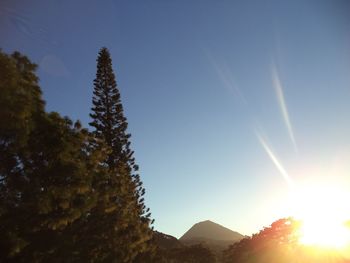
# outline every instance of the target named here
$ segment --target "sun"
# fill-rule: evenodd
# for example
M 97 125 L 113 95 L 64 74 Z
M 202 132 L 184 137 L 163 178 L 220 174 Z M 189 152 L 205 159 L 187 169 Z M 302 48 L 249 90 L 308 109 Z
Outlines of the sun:
M 295 190 L 293 194 L 294 214 L 295 218 L 301 221 L 301 225 L 299 231 L 299 241 L 302 245 L 331 249 L 344 249 L 350 247 L 350 229 L 347 223 L 350 218 L 349 213 L 349 194 L 340 187 L 336 187 L 332 185 L 321 185 L 313 184 Z
M 344 223 L 339 220 L 327 220 L 327 219 L 315 221 L 319 219 L 312 219 L 310 218 L 302 222 L 300 232 L 300 243 L 307 245 L 317 246 L 323 248 L 334 248 L 341 249 L 346 247 L 349 243 L 348 230 L 344 224 Z

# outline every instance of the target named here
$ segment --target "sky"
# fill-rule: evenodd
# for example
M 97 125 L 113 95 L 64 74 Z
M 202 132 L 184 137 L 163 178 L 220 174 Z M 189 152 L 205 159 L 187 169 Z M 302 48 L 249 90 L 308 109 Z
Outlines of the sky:
M 151 210 L 156 230 L 179 237 L 195 223 L 209 219 L 248 236 L 278 219 L 293 213 L 291 198 L 295 185 L 314 185 L 320 182 L 328 186 L 340 187 L 350 193 L 350 5 L 348 1 L 301 0 L 291 1 L 269 0 L 265 1 L 153 0 L 146 1 L 92 0 L 1 0 L 0 5 L 0 48 L 7 53 L 19 50 L 40 66 L 37 71 L 48 111 L 56 111 L 88 126 L 97 55 L 100 48 L 106 46 L 110 51 L 130 131 L 132 145 L 146 192 L 146 204 Z

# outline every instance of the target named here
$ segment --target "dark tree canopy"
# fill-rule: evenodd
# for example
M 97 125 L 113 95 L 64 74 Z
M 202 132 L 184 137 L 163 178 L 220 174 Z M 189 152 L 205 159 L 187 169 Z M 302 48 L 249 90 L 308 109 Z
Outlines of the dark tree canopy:
M 92 188 L 92 183 L 95 173 L 100 170 L 100 164 L 104 157 L 97 150 L 91 151 L 88 146 L 88 142 L 92 139 L 88 132 L 77 121 L 74 125 L 69 118 L 62 118 L 58 113 L 46 113 L 35 73 L 36 65 L 31 63 L 27 57 L 16 52 L 10 56 L 0 53 L 0 112 L 2 120 L 0 126 L 0 252 L 0 262 L 62 262 L 62 257 L 71 258 L 73 254 L 78 254 L 79 245 L 74 243 L 77 233 L 69 233 L 69 229 L 96 204 L 97 197 Z

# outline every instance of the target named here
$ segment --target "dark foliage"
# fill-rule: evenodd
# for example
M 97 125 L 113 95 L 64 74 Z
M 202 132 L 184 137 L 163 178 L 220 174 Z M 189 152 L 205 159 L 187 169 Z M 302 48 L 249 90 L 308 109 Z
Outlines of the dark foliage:
M 142 253 L 149 254 L 152 249 L 151 241 L 152 235 L 150 214 L 144 203 L 145 190 L 137 172 L 138 168 L 135 162 L 130 146 L 130 135 L 127 131 L 128 124 L 124 115 L 120 95 L 112 68 L 112 63 L 109 52 L 106 48 L 102 48 L 97 59 L 97 71 L 94 86 L 93 106 L 91 115 L 92 121 L 90 125 L 95 128 L 93 132 L 95 139 L 93 147 L 99 147 L 102 143 L 108 147 L 109 153 L 104 162 L 109 171 L 102 177 L 96 177 L 94 181 L 94 187 L 99 194 L 98 205 L 92 212 L 89 221 L 98 223 L 94 235 L 90 237 L 94 244 L 100 244 L 91 250 L 91 257 L 102 262 L 130 262 Z
M 31 63 L 28 58 L 16 52 L 12 56 L 0 53 L 0 112 L 2 121 L 0 127 L 0 262 L 62 262 L 62 258 L 71 258 L 79 249 L 79 244 L 75 243 L 76 232 L 70 232 L 70 228 L 96 204 L 97 197 L 92 188 L 92 181 L 99 169 L 103 154 L 97 150 L 92 151 L 87 145 L 92 136 L 78 123 L 73 124 L 70 119 L 61 117 L 56 113 L 46 113 L 35 73 L 36 65 Z
M 176 238 L 170 235 L 165 234 L 157 231 L 156 230 L 153 234 L 153 238 L 154 242 L 158 247 L 162 249 L 166 249 L 181 248 L 185 246 Z
M 176 248 L 166 249 L 158 248 L 156 252 L 157 252 L 153 262 L 166 263 L 214 263 L 218 261 L 212 251 L 208 248 L 202 245 L 198 244 L 198 245 L 178 247 Z
M 153 234 L 153 242 L 156 246 L 155 250 L 151 257 L 146 257 L 143 255 L 135 260 L 135 262 L 140 263 L 146 262 L 163 263 L 188 263 L 192 262 L 201 263 L 212 263 L 217 262 L 216 256 L 211 249 L 201 244 L 189 246 L 184 245 L 181 241 L 172 236 L 156 231 Z
M 98 61 L 97 77 L 95 81 L 93 117 L 92 125 L 96 130 L 91 134 L 78 122 L 74 123 L 67 117 L 62 117 L 57 113 L 46 113 L 37 77 L 35 73 L 36 65 L 30 62 L 28 58 L 16 52 L 10 56 L 0 52 L 0 229 L 0 262 L 130 262 L 143 258 L 142 262 L 152 262 L 153 254 L 153 247 L 150 213 L 145 207 L 143 198 L 144 192 L 130 148 L 129 135 L 126 131 L 127 126 L 111 66 L 111 61 L 107 50 L 102 48 Z

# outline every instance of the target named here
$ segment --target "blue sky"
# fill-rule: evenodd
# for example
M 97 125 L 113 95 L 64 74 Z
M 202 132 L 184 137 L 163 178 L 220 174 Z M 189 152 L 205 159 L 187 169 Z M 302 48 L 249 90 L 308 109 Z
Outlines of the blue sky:
M 290 181 L 297 184 L 309 180 L 338 182 L 349 191 L 350 152 L 350 4 L 346 1 L 141 1 L 107 1 L 3 0 L 0 4 L 0 47 L 6 52 L 17 50 L 27 55 L 39 65 L 40 83 L 48 109 L 80 120 L 88 126 L 97 53 L 102 46 L 108 47 L 112 55 L 113 63 L 132 138 L 132 144 L 147 194 L 146 201 L 152 212 L 157 230 L 180 237 L 193 223 L 209 219 L 245 234 L 250 234 L 282 216 L 291 214 L 288 204 Z

